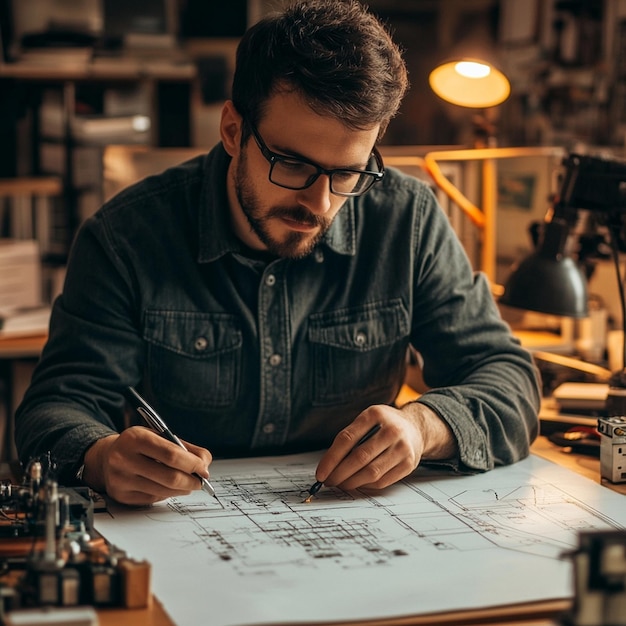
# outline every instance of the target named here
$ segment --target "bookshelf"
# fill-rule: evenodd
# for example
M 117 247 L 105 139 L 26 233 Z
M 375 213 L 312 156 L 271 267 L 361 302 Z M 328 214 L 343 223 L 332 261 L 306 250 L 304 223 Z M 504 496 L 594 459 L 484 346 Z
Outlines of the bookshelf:
M 52 177 L 61 183 L 60 201 L 53 203 L 48 218 L 49 232 L 45 235 L 46 245 L 41 251 L 44 266 L 63 266 L 76 231 L 81 222 L 98 209 L 102 202 L 102 154 L 105 146 L 110 143 L 186 147 L 191 143 L 190 109 L 192 86 L 196 76 L 196 66 L 190 61 L 160 59 L 115 57 L 107 59 L 87 59 L 53 64 L 30 60 L 22 62 L 0 64 L 0 90 L 4 93 L 19 92 L 26 103 L 27 112 L 16 142 L 14 159 L 24 171 L 14 173 L 37 177 Z

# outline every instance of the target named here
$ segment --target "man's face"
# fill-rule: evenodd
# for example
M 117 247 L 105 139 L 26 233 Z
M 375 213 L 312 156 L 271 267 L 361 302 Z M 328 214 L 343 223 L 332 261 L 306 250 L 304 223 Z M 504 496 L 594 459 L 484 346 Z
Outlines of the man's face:
M 239 118 L 239 130 L 243 122 L 234 109 L 225 111 L 222 122 L 222 134 L 226 148 L 233 158 L 229 172 L 228 189 L 235 232 L 248 246 L 283 257 L 300 258 L 310 253 L 327 230 L 347 198 L 330 193 L 329 178 L 322 173 L 309 188 L 297 190 L 285 189 L 269 181 L 270 164 L 252 136 L 242 148 L 238 143 L 239 133 L 230 141 L 224 118 L 236 122 L 232 116 Z M 284 156 L 307 159 L 326 169 L 345 168 L 365 169 L 378 133 L 378 127 L 365 131 L 348 129 L 336 120 L 314 113 L 296 93 L 277 93 L 271 97 L 257 131 L 269 150 Z M 231 133 L 236 123 L 228 125 Z
M 252 232 L 271 254 L 278 256 L 292 258 L 300 258 L 311 252 L 332 222 L 332 217 L 325 214 L 318 215 L 294 203 L 264 207 L 260 195 L 254 189 L 248 172 L 249 166 L 245 150 L 239 159 L 234 178 L 236 194 L 240 207 L 248 222 Z

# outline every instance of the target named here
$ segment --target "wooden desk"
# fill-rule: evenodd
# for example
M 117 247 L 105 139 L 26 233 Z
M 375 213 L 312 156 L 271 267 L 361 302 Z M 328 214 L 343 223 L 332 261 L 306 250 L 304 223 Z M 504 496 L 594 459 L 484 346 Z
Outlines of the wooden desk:
M 476 626 L 498 625 L 503 626 L 557 626 L 559 617 L 569 608 L 571 602 L 564 600 L 557 600 L 523 605 L 518 605 L 507 608 L 498 608 L 475 611 L 462 611 L 432 615 L 382 620 L 370 620 L 366 622 L 352 624 L 352 626 L 415 626 L 436 625 L 457 626 L 461 624 Z M 600 462 L 598 458 L 571 453 L 564 449 L 553 444 L 545 437 L 541 436 L 534 443 L 531 450 L 533 454 L 556 463 L 618 492 L 626 495 L 626 484 L 614 484 L 600 480 Z M 122 626 L 140 624 L 147 626 L 176 626 L 159 601 L 154 597 L 149 608 L 138 610 L 114 609 L 100 609 L 98 614 L 101 626 Z M 26 349 L 35 349 L 44 345 L 45 338 L 32 338 L 32 340 L 17 343 Z M 0 356 L 7 353 L 14 354 L 13 350 L 21 346 L 3 346 L 0 341 Z M 404 389 L 401 401 L 408 401 L 415 396 L 408 389 Z M 333 626 L 326 622 L 324 626 Z
M 619 493 L 626 495 L 626 483 L 619 483 L 615 484 L 600 477 L 600 459 L 592 456 L 570 453 L 567 448 L 563 448 L 551 443 L 546 437 L 542 436 L 536 440 L 531 449 L 532 453 L 565 467 Z
M 17 457 L 13 441 L 13 415 L 23 396 L 30 381 L 35 366 L 47 339 L 47 335 L 38 335 L 36 336 L 10 337 L 0 337 L 0 378 L 6 381 L 5 398 L 0 397 L 0 461 L 12 461 Z
M 99 626 L 135 626 L 139 625 L 146 626 L 176 626 L 158 600 L 153 597 L 151 604 L 148 608 L 128 610 L 122 609 L 104 609 L 98 611 Z
M 455 626 L 462 624 L 476 626 L 498 625 L 503 626 L 557 626 L 559 617 L 569 608 L 570 602 L 563 600 L 558 600 L 524 605 L 517 605 L 506 609 L 498 608 L 475 611 L 461 611 L 450 613 L 383 620 L 370 620 L 366 622 L 352 624 L 352 626 L 424 626 L 428 625 Z M 159 601 L 154 597 L 149 608 L 138 610 L 112 609 L 102 609 L 98 611 L 99 622 L 101 626 L 132 626 L 139 624 L 146 626 L 176 626 Z M 595 481 L 599 481 L 599 459 L 569 453 L 551 443 L 544 437 L 540 437 L 533 446 L 532 451 L 539 456 L 564 466 Z M 607 485 L 622 493 L 626 494 L 626 485 Z M 324 626 L 333 626 L 329 622 Z
M 461 611 L 432 615 L 367 621 L 351 624 L 356 626 L 456 626 L 460 624 L 476 626 L 496 625 L 501 626 L 558 626 L 560 617 L 570 608 L 570 602 L 566 600 L 556 600 L 502 608 L 497 608 L 474 611 Z M 532 447 L 532 452 L 543 458 L 568 468 L 596 482 L 600 482 L 599 459 L 582 455 L 572 454 L 553 444 L 545 437 L 539 437 Z M 153 607 L 145 612 L 127 611 L 120 610 L 99 612 L 103 626 L 121 626 L 138 623 L 162 626 L 170 626 L 174 624 L 167 615 L 161 605 L 155 600 Z M 626 484 L 615 485 L 603 482 L 608 487 L 626 495 Z M 145 615 L 145 620 L 166 620 L 164 621 L 142 621 Z M 327 626 L 334 626 L 330 623 L 323 623 Z
M 13 337 L 0 337 L 0 359 L 38 358 L 44 346 L 47 339 L 47 335 L 39 335 L 35 336 Z

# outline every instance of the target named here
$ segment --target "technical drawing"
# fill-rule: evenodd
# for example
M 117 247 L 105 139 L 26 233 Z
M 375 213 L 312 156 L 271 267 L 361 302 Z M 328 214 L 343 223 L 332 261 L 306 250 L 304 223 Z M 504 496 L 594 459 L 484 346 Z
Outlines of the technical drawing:
M 183 626 L 205 623 L 209 605 L 212 626 L 354 621 L 569 598 L 572 594 L 571 562 L 563 556 L 577 547 L 579 530 L 626 529 L 626 508 L 621 495 L 537 457 L 482 474 L 465 476 L 420 472 L 382 491 L 359 490 L 352 492 L 323 487 L 309 504 L 304 502 L 320 455 L 308 454 L 285 457 L 217 461 L 209 468 L 218 501 L 200 491 L 141 509 L 111 506 L 109 516 L 98 516 L 96 527 L 108 540 L 153 563 L 154 591 L 176 624 Z M 323 602 L 310 602 L 313 592 L 322 594 Z
M 387 564 L 394 559 L 427 550 L 483 551 L 493 548 L 510 550 L 556 559 L 576 546 L 576 532 L 583 530 L 615 528 L 619 525 L 555 486 L 540 481 L 522 486 L 504 483 L 495 488 L 445 491 L 446 482 L 402 481 L 392 488 L 391 496 L 358 490 L 351 493 L 335 488 L 324 488 L 310 504 L 302 502 L 311 481 L 311 472 L 292 468 L 272 468 L 264 472 L 236 474 L 212 479 L 219 498 L 219 504 L 202 496 L 169 499 L 166 510 L 160 509 L 148 513 L 148 518 L 158 521 L 185 519 L 194 523 L 194 541 L 190 540 L 187 527 L 180 546 L 204 547 L 217 561 L 225 562 L 240 575 L 268 574 L 275 567 L 294 566 L 319 568 L 326 559 L 342 569 Z

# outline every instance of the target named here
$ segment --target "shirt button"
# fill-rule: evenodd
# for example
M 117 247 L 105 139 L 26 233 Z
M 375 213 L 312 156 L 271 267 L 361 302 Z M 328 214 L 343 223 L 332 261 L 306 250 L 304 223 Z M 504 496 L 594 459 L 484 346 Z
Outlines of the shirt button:
M 264 425 L 262 429 L 264 434 L 269 434 L 273 433 L 275 429 L 275 425 L 272 423 L 268 423 Z
M 316 249 L 314 254 L 314 258 L 317 263 L 323 263 L 324 259 L 324 254 L 322 250 L 318 249 Z
M 276 284 L 276 279 L 275 275 L 271 274 L 268 274 L 265 279 L 265 284 L 270 287 Z
M 194 345 L 194 347 L 196 351 L 205 351 L 208 346 L 208 342 L 206 338 L 204 337 L 199 337 L 195 340 Z
M 279 366 L 282 361 L 282 356 L 278 354 L 274 354 L 269 357 L 269 364 L 272 366 Z
M 359 346 L 363 346 L 366 344 L 367 338 L 365 333 L 361 332 L 357 333 L 354 339 L 356 345 Z

